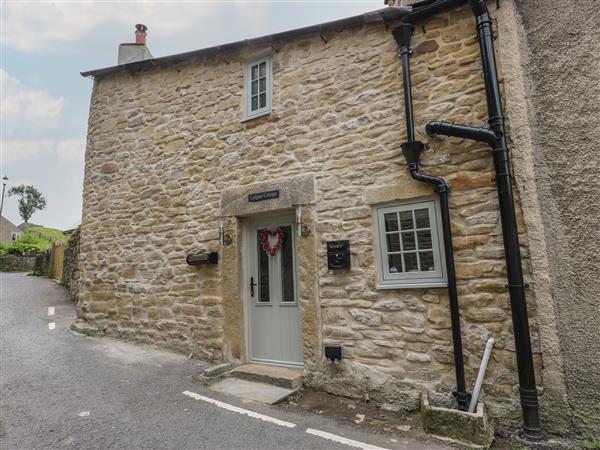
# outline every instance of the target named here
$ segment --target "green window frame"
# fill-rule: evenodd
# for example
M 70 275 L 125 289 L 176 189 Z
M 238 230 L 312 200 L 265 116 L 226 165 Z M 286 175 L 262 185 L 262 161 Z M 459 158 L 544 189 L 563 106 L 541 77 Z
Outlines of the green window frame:
M 448 285 L 443 250 L 443 239 L 438 201 L 434 199 L 427 200 L 415 200 L 377 207 L 375 212 L 377 229 L 379 261 L 379 288 L 404 288 L 437 287 Z

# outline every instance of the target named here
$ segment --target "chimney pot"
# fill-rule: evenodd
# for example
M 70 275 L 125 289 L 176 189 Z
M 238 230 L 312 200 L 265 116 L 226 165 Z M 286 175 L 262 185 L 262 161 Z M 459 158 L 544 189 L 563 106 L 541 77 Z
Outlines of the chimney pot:
M 146 43 L 146 39 L 148 27 L 143 24 L 136 24 L 135 26 L 136 30 L 135 34 L 136 40 L 136 44 L 140 44 L 145 45 Z

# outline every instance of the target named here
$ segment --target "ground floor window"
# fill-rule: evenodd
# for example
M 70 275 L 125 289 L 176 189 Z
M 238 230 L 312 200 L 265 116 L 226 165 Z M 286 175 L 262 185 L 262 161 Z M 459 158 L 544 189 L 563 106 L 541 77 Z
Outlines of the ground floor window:
M 416 200 L 377 207 L 376 212 L 376 223 L 378 240 L 380 287 L 385 288 L 419 287 L 442 286 L 446 285 L 446 275 L 443 256 L 443 240 L 440 219 L 439 207 L 435 199 L 429 200 Z

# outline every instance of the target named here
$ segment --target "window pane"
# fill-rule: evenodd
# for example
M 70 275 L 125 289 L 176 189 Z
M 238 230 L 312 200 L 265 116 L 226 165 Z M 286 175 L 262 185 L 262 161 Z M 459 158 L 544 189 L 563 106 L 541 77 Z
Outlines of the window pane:
M 281 251 L 281 266 L 282 288 L 282 302 L 295 302 L 294 290 L 293 249 L 293 241 L 291 227 L 289 226 L 285 226 L 280 228 L 284 231 L 284 239 Z
M 420 252 L 419 255 L 421 270 L 422 271 L 435 271 L 434 264 L 433 252 Z
M 252 80 L 256 80 L 258 77 L 258 65 L 254 65 L 253 67 L 252 65 L 251 72 L 252 73 L 251 78 Z
M 385 231 L 398 231 L 398 227 L 397 214 L 395 213 L 385 213 L 384 216 L 385 227 Z
M 414 232 L 410 231 L 412 232 L 406 232 L 402 233 L 402 241 L 403 249 L 404 251 L 411 250 L 416 250 L 416 246 Z
M 266 75 L 266 62 L 262 62 L 261 64 L 260 62 L 260 77 L 265 77 Z
M 258 109 L 258 96 L 254 96 L 253 98 L 252 96 L 252 101 L 251 110 L 253 111 Z
M 404 261 L 406 272 L 413 272 L 418 271 L 417 258 L 417 257 L 416 253 L 405 253 L 403 254 L 404 258 Z
M 251 94 L 254 95 L 258 94 L 258 81 L 252 81 L 251 86 Z
M 431 230 L 422 230 L 417 232 L 418 245 L 419 249 L 431 249 L 432 245 Z
M 391 234 L 387 234 L 387 246 L 388 252 L 397 252 L 401 250 L 400 246 L 399 235 L 395 233 Z
M 266 93 L 262 93 L 261 95 L 260 93 L 260 105 L 259 103 L 260 108 L 262 108 L 266 107 Z
M 262 78 L 259 80 L 260 92 L 266 92 L 266 78 Z
M 401 230 L 409 230 L 414 228 L 413 223 L 412 211 L 403 211 L 399 213 L 400 215 Z
M 260 303 L 265 303 L 270 301 L 269 282 L 269 274 L 268 259 L 269 257 L 262 247 L 260 236 L 262 230 L 257 230 L 257 240 L 258 262 L 258 300 L 256 300 Z
M 394 254 L 392 255 L 388 255 L 389 271 L 391 273 L 398 273 L 403 271 L 402 266 L 402 259 L 400 254 Z
M 429 217 L 429 213 L 428 209 L 418 209 L 414 211 L 415 215 L 416 223 L 417 228 L 425 228 L 430 227 Z

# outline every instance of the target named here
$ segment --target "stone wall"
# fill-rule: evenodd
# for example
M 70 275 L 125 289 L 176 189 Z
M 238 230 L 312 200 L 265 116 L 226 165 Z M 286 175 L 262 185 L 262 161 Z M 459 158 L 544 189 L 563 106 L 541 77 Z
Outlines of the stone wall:
M 0 256 L 0 272 L 31 272 L 34 268 L 36 257 L 31 256 L 27 257 L 11 255 L 6 255 L 4 256 Z
M 434 196 L 433 189 L 410 179 L 399 147 L 405 137 L 400 59 L 391 33 L 381 24 L 374 25 L 278 44 L 273 57 L 273 112 L 268 116 L 241 122 L 245 62 L 271 49 L 249 49 L 165 67 L 107 75 L 95 80 L 91 103 L 85 174 L 78 309 L 80 318 L 114 335 L 160 344 L 207 359 L 244 360 L 243 306 L 240 283 L 242 218 L 232 217 L 226 221 L 235 243 L 221 249 L 217 237 L 221 191 L 241 185 L 310 173 L 316 179 L 316 200 L 304 210 L 313 234 L 299 243 L 300 285 L 304 339 L 311 342 L 308 357 L 305 345 L 305 380 L 313 386 L 344 395 L 366 398 L 415 409 L 421 387 L 430 388 L 446 399 L 454 384 L 450 323 L 446 289 L 377 290 L 372 207 L 390 201 Z M 484 386 L 493 417 L 518 421 L 516 366 L 492 159 L 487 145 L 453 139 L 434 139 L 424 156 L 423 171 L 445 177 L 452 186 L 451 208 L 468 386 L 474 381 L 486 337 L 493 334 L 497 341 Z M 419 139 L 426 140 L 424 125 L 433 118 L 478 125 L 486 119 L 485 96 L 473 19 L 468 7 L 431 19 L 417 29 L 412 61 L 415 115 Z M 324 242 L 334 239 L 350 239 L 352 251 L 352 271 L 343 274 L 327 272 Z M 218 267 L 193 268 L 185 264 L 186 253 L 203 249 L 224 254 Z M 321 360 L 320 343 L 342 344 L 345 352 L 343 363 L 332 368 Z M 528 296 L 536 368 L 542 368 L 533 291 Z M 525 269 L 528 274 L 528 241 L 518 205 Z
M 79 248 L 80 244 L 80 227 L 77 227 L 70 235 L 64 250 L 63 271 L 61 281 L 63 285 L 69 292 L 69 296 L 71 300 L 76 301 L 78 288 L 78 284 L 77 282 L 79 274 L 78 265 L 80 254 Z
M 45 276 L 50 277 L 52 270 L 52 249 L 47 249 L 38 253 L 34 259 L 33 273 L 38 276 Z

